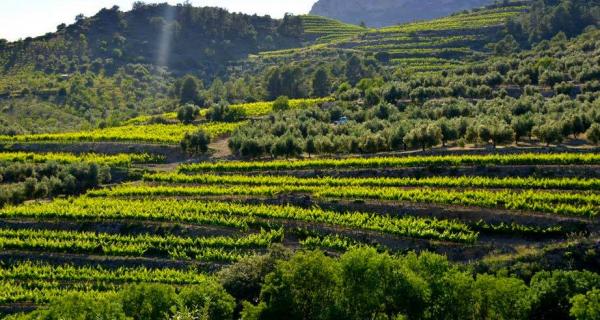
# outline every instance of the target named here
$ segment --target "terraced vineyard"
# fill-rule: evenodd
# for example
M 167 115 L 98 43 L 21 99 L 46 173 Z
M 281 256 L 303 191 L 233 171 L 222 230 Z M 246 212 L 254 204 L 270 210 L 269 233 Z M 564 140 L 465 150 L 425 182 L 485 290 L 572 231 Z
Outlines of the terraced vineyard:
M 459 261 L 475 256 L 479 259 L 522 246 L 535 250 L 565 242 L 569 233 L 589 234 L 598 228 L 600 176 L 583 178 L 598 167 L 600 160 L 597 154 L 565 153 L 556 154 L 470 155 L 371 158 L 361 159 L 206 163 L 182 166 L 171 172 L 146 173 L 141 181 L 90 191 L 83 196 L 9 206 L 0 209 L 0 243 L 6 263 L 0 270 L 0 286 L 4 289 L 0 301 L 5 310 L 15 311 L 24 305 L 43 305 L 55 296 L 69 292 L 88 291 L 109 293 L 118 290 L 123 284 L 135 282 L 153 282 L 183 285 L 204 283 L 205 274 L 248 256 L 263 252 L 275 242 L 293 248 L 320 248 L 335 254 L 359 245 L 395 252 L 418 248 L 444 253 Z M 435 175 L 396 177 L 363 176 L 368 169 L 406 169 L 437 166 L 471 169 L 474 173 L 459 177 Z M 477 170 L 499 166 L 534 166 L 540 175 L 556 165 L 571 173 L 570 177 L 534 177 L 476 175 Z M 343 170 L 351 173 L 346 177 L 335 175 Z
M 208 134 L 214 137 L 218 137 L 230 133 L 244 123 L 218 123 L 214 122 L 199 126 L 175 124 L 169 125 L 160 124 L 146 125 L 129 125 L 82 132 L 47 134 L 37 134 L 10 136 L 0 136 L 0 142 L 103 142 L 134 142 L 164 144 L 177 144 L 182 140 L 186 133 L 191 133 L 201 128 L 205 130 Z
M 230 108 L 240 110 L 245 115 L 249 117 L 256 117 L 265 116 L 269 114 L 273 111 L 273 102 L 255 102 L 257 103 L 235 104 L 230 106 Z M 332 101 L 334 99 L 328 98 L 316 98 L 314 99 L 293 99 L 289 101 L 289 105 L 290 109 L 300 109 L 312 107 L 323 103 Z
M 105 164 L 111 166 L 129 166 L 136 163 L 147 163 L 160 162 L 162 157 L 146 154 L 127 154 L 107 155 L 90 153 L 78 155 L 70 153 L 44 153 L 22 152 L 0 152 L 0 162 L 39 163 L 53 162 L 62 163 L 79 163 L 84 162 L 101 164 Z
M 301 16 L 304 32 L 310 35 L 314 35 L 318 37 L 315 42 L 317 43 L 328 43 L 342 41 L 367 31 L 368 29 L 358 26 L 341 22 L 333 19 L 317 16 L 305 15 L 307 16 Z
M 0 42 L 0 290 L 0 318 L 10 320 L 111 319 L 152 320 L 212 319 L 224 320 L 393 319 L 596 319 L 600 293 L 600 36 L 600 4 L 583 0 L 501 0 L 442 18 L 375 29 L 311 15 L 286 15 L 283 19 L 228 13 L 226 9 L 136 2 L 128 12 L 107 8 L 38 38 Z M 364 18 L 390 4 L 399 9 L 402 2 L 321 0 L 316 5 L 364 9 Z M 426 6 L 448 4 L 430 0 Z
M 237 104 L 233 104 L 229 106 L 232 109 L 240 110 L 246 117 L 258 117 L 267 115 L 273 111 L 273 101 L 262 101 L 260 102 L 245 103 Z M 177 113 L 171 112 L 172 113 L 167 113 L 156 116 L 152 116 L 146 115 L 133 118 L 125 122 L 126 125 L 140 125 L 147 124 L 154 117 L 159 117 L 168 121 L 177 122 Z M 310 99 L 292 99 L 288 102 L 291 109 L 306 108 L 321 104 L 325 102 L 332 101 L 332 98 L 314 98 Z M 200 111 L 200 117 L 205 117 L 209 109 L 204 109 Z
M 435 20 L 411 23 L 377 29 L 364 28 L 317 16 L 301 16 L 306 34 L 316 36 L 315 41 L 308 47 L 260 53 L 261 58 L 279 61 L 287 61 L 293 58 L 299 59 L 324 58 L 328 51 L 336 52 L 340 50 L 381 54 L 385 61 L 394 66 L 402 66 L 405 72 L 413 73 L 432 72 L 451 69 L 462 65 L 468 61 L 476 61 L 486 56 L 484 46 L 492 40 L 508 19 L 528 10 L 528 1 L 512 1 L 499 5 L 495 5 L 465 13 L 461 13 Z

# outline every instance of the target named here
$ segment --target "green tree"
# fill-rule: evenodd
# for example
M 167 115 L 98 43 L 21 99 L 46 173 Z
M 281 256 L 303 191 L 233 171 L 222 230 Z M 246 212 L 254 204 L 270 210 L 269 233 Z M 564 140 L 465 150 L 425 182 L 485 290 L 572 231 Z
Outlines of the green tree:
M 236 122 L 242 120 L 246 115 L 244 110 L 240 108 L 231 108 L 228 104 L 224 103 L 220 103 L 214 105 L 208 109 L 206 116 L 208 120 L 215 122 Z
M 536 319 L 568 319 L 571 306 L 570 299 L 577 295 L 586 293 L 591 288 L 598 288 L 600 285 L 600 275 L 587 271 L 551 271 L 553 272 L 544 271 L 536 273 L 531 280 L 530 285 L 532 294 L 533 306 L 531 318 Z
M 246 157 L 254 158 L 259 157 L 263 155 L 265 151 L 263 146 L 261 144 L 257 139 L 247 138 L 245 138 L 242 142 L 240 146 L 239 152 L 241 156 Z
M 356 85 L 360 80 L 366 76 L 366 72 L 362 62 L 357 55 L 352 55 L 348 60 L 345 67 L 345 75 L 348 82 L 352 85 Z
M 576 320 L 596 320 L 600 319 L 600 289 L 596 289 L 589 291 L 585 294 L 581 294 L 574 296 L 571 300 L 572 307 L 570 311 L 570 315 Z
M 183 151 L 189 154 L 193 155 L 206 154 L 208 151 L 211 140 L 210 136 L 203 130 L 201 129 L 193 133 L 187 133 L 181 142 L 180 145 Z
M 316 150 L 317 148 L 317 153 L 322 154 L 331 154 L 335 152 L 336 152 L 336 147 L 332 140 L 329 136 L 318 136 L 315 140 Z
M 388 319 L 398 314 L 402 314 L 417 318 L 422 316 L 427 305 L 429 293 L 427 283 L 413 272 L 402 265 L 400 261 L 386 254 L 381 254 L 371 248 L 358 248 L 350 250 L 340 258 L 341 279 L 338 302 L 339 308 L 343 314 L 343 319 L 355 320 L 368 319 L 377 319 L 384 315 Z
M 163 320 L 167 317 L 173 315 L 179 302 L 178 297 L 173 287 L 161 284 L 141 284 L 137 285 L 131 285 L 124 288 L 121 292 L 121 299 L 123 304 L 123 308 L 128 316 L 136 320 Z
M 527 116 L 521 116 L 517 117 L 513 117 L 511 125 L 513 130 L 515 134 L 515 142 L 520 141 L 523 137 L 527 137 L 531 138 L 532 131 L 535 123 L 531 117 Z
M 274 68 L 267 73 L 267 90 L 269 99 L 275 99 L 276 97 L 284 95 L 293 98 L 300 98 L 304 97 L 307 89 L 304 86 L 304 72 L 300 67 L 294 66 L 286 66 L 284 67 Z
M 189 310 L 195 310 L 193 309 L 203 310 L 207 319 L 214 320 L 229 320 L 233 319 L 235 304 L 235 299 L 225 291 L 225 290 L 219 283 L 212 279 L 211 279 L 201 285 L 187 286 L 182 289 L 179 294 L 179 297 L 183 305 Z
M 513 36 L 509 34 L 503 39 L 494 45 L 493 46 L 494 52 L 496 55 L 503 56 L 508 56 L 513 53 L 517 52 L 520 48 L 519 44 L 518 43 Z
M 501 122 L 491 128 L 490 133 L 490 139 L 495 149 L 499 145 L 505 145 L 510 144 L 514 141 L 515 137 L 515 133 L 512 128 L 512 127 L 505 123 Z
M 312 83 L 312 90 L 313 96 L 320 97 L 325 97 L 329 95 L 331 91 L 331 86 L 329 74 L 327 70 L 323 66 L 314 73 Z
M 283 89 L 282 91 L 281 77 L 281 73 L 279 69 L 280 68 L 273 68 L 267 75 L 267 83 L 266 87 L 269 97 L 269 99 L 274 99 L 282 95 Z
M 388 137 L 388 145 L 391 151 L 399 151 L 406 150 L 407 146 L 404 141 L 404 137 L 406 136 L 408 130 L 407 126 L 402 123 L 396 125 L 389 130 Z
M 372 88 L 368 88 L 365 92 L 365 100 L 369 106 L 373 106 L 378 105 L 381 99 L 380 94 L 377 89 Z
M 531 308 L 531 299 L 529 289 L 523 281 L 515 278 L 496 276 L 482 274 L 478 275 L 473 289 L 476 302 L 478 306 L 476 319 L 521 320 L 529 319 L 529 315 Z
M 272 146 L 271 152 L 274 157 L 283 156 L 287 158 L 301 155 L 303 149 L 303 145 L 300 140 L 289 133 L 279 138 Z
M 261 294 L 261 299 L 266 307 L 262 313 L 261 319 L 278 319 L 301 320 L 305 319 L 322 320 L 335 318 L 336 312 L 336 288 L 339 282 L 340 269 L 336 261 L 327 257 L 319 251 L 297 253 L 293 258 L 288 261 L 280 262 L 275 271 L 267 276 Z
M 311 136 L 307 138 L 305 144 L 305 150 L 309 157 L 310 158 L 313 153 L 314 155 L 317 151 L 315 141 L 315 139 Z
M 375 153 L 387 150 L 388 148 L 386 139 L 381 135 L 377 133 L 370 133 L 360 137 L 359 147 L 362 153 Z
M 286 96 L 279 96 L 273 103 L 273 111 L 277 111 L 276 112 L 280 111 L 284 111 L 289 109 L 290 107 L 289 102 L 289 98 Z
M 266 255 L 259 255 L 242 258 L 241 260 L 223 269 L 217 273 L 217 277 L 225 289 L 239 301 L 247 301 L 258 302 L 261 289 L 267 275 L 274 271 L 279 260 L 285 260 L 289 259 L 291 252 L 282 245 L 272 245 Z
M 199 94 L 199 80 L 193 76 L 187 76 L 183 81 L 181 86 L 180 97 L 180 103 L 185 104 L 189 103 L 201 105 L 201 100 Z
M 553 143 L 559 144 L 564 140 L 563 127 L 561 123 L 554 121 L 555 122 L 550 122 L 534 127 L 533 132 L 540 140 L 542 142 L 547 144 L 548 146 Z
M 439 120 L 438 119 L 437 124 L 441 130 L 442 138 L 442 143 L 443 147 L 445 147 L 447 143 L 447 142 L 452 141 L 457 139 L 459 133 L 457 127 L 450 121 L 446 118 L 443 118 Z
M 177 113 L 177 116 L 178 120 L 185 124 L 189 124 L 193 122 L 199 114 L 200 110 L 198 107 L 192 104 L 187 104 L 181 107 L 180 107 Z
M 600 124 L 594 122 L 586 132 L 587 139 L 592 142 L 592 143 L 597 145 L 600 144 Z
M 437 125 L 433 124 L 423 124 L 411 130 L 405 137 L 404 141 L 406 144 L 414 148 L 419 146 L 424 151 L 428 148 L 435 146 L 440 144 L 442 139 L 442 131 Z

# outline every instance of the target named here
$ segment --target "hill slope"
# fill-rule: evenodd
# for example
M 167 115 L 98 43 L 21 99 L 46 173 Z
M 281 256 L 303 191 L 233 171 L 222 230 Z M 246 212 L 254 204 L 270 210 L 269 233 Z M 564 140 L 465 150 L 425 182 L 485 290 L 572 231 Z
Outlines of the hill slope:
M 193 73 L 209 78 L 214 77 L 228 61 L 244 58 L 250 53 L 299 46 L 302 33 L 300 21 L 292 17 L 281 20 L 264 17 L 230 13 L 223 9 L 207 7 L 198 8 L 190 5 L 171 6 L 167 4 L 137 4 L 130 12 L 123 12 L 116 6 L 110 9 L 103 9 L 91 18 L 78 17 L 76 23 L 68 26 L 60 24 L 57 31 L 35 39 L 29 38 L 18 42 L 0 45 L 0 72 L 7 71 L 26 66 L 33 66 L 48 73 L 70 73 L 84 69 L 98 70 L 103 68 L 110 73 L 127 64 L 136 63 L 169 67 L 171 71 L 178 73 Z
M 441 17 L 458 11 L 474 8 L 493 3 L 493 0 L 377 0 L 369 1 L 347 0 L 319 0 L 313 7 L 310 13 L 314 15 L 320 15 L 340 20 L 345 22 L 357 24 L 364 22 L 369 26 L 376 27 L 380 27 L 392 25 L 400 23 Z

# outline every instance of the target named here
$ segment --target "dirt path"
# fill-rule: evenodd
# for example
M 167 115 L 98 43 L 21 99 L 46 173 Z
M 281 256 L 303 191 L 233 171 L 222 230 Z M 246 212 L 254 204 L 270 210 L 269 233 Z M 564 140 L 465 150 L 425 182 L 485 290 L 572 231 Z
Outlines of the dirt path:
M 215 141 L 209 145 L 209 148 L 215 150 L 215 152 L 212 156 L 212 158 L 219 159 L 223 159 L 231 156 L 232 154 L 228 146 L 229 138 L 223 138 L 216 141 Z

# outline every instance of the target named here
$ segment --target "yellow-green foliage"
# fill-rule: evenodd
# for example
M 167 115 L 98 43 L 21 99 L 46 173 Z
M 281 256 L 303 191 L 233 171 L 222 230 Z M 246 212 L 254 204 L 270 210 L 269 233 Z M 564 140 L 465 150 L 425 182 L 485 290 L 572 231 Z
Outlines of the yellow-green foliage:
M 146 123 L 152 119 L 154 117 L 159 117 L 163 118 L 167 120 L 176 120 L 177 118 L 177 113 L 175 112 L 168 112 L 170 113 L 166 113 L 159 115 L 147 115 L 139 116 L 128 120 L 123 124 L 128 125 L 140 125 Z
M 93 266 L 78 267 L 69 265 L 55 265 L 27 262 L 23 262 L 0 267 L 0 303 L 30 302 L 39 303 L 44 303 L 70 292 L 82 292 L 95 293 L 99 291 L 106 292 L 113 292 L 127 282 L 140 283 L 194 284 L 205 284 L 208 278 L 195 270 L 183 271 L 172 269 L 151 269 L 143 267 L 124 267 L 112 269 Z
M 484 10 L 476 12 L 455 15 L 439 19 L 405 24 L 383 28 L 375 31 L 383 33 L 392 32 L 402 32 L 409 33 L 425 31 L 450 30 L 461 29 L 477 29 L 500 25 L 506 22 L 508 18 L 512 17 L 521 13 L 527 8 L 525 7 L 509 7 L 490 10 Z
M 123 154 L 111 155 L 95 154 L 91 153 L 78 155 L 69 153 L 40 153 L 18 152 L 0 152 L 0 162 L 25 162 L 42 163 L 46 162 L 69 163 L 85 162 L 103 164 L 114 166 L 118 166 L 129 165 L 133 163 L 147 163 L 159 161 L 160 159 L 155 156 L 144 154 Z
M 74 199 L 59 199 L 49 203 L 34 203 L 16 207 L 7 207 L 0 210 L 0 217 L 39 217 L 69 219 L 118 219 L 167 221 L 200 224 L 208 224 L 242 228 L 260 223 L 260 219 L 292 220 L 313 223 L 334 225 L 349 228 L 375 231 L 403 236 L 464 242 L 475 242 L 478 234 L 461 222 L 455 221 L 410 217 L 400 217 L 358 212 L 343 213 L 316 208 L 308 209 L 292 206 L 258 205 L 242 204 L 231 202 L 220 202 L 156 198 L 140 200 L 108 198 L 97 198 L 81 197 Z
M 266 115 L 272 112 L 273 108 L 273 102 L 258 102 L 254 103 L 250 103 L 232 105 L 229 107 L 236 109 L 242 110 L 245 115 L 253 117 Z M 326 102 L 333 101 L 333 98 L 317 98 L 315 99 L 295 99 L 289 100 L 289 104 L 290 108 L 295 109 L 309 108 L 318 104 Z
M 104 197 L 108 196 L 121 197 L 135 196 L 140 197 L 158 197 L 162 196 L 183 197 L 229 195 L 242 196 L 264 196 L 273 197 L 277 195 L 294 193 L 309 194 L 318 198 L 367 199 L 393 201 L 401 201 L 445 205 L 456 205 L 491 208 L 500 208 L 544 212 L 565 215 L 594 217 L 598 215 L 598 205 L 600 205 L 600 196 L 596 194 L 531 190 L 521 191 L 471 190 L 453 191 L 453 190 L 424 188 L 407 189 L 391 187 L 340 186 L 336 187 L 324 186 L 298 186 L 288 185 L 262 186 L 249 186 L 236 184 L 228 186 L 201 185 L 197 186 L 160 186 L 138 185 L 123 185 L 110 190 L 106 189 L 89 191 L 89 196 Z
M 563 153 L 559 154 L 543 154 L 528 153 L 524 154 L 504 155 L 499 154 L 483 155 L 459 155 L 425 156 L 389 157 L 357 158 L 333 159 L 309 159 L 293 161 L 279 160 L 264 162 L 257 161 L 253 162 L 241 162 L 234 161 L 228 162 L 204 163 L 184 165 L 179 168 L 180 172 L 226 172 L 292 170 L 315 169 L 347 169 L 368 168 L 372 169 L 437 166 L 486 165 L 563 165 L 586 164 L 600 164 L 600 154 Z
M 129 125 L 81 132 L 48 134 L 41 134 L 10 136 L 0 136 L 0 141 L 15 142 L 63 142 L 79 141 L 88 142 L 138 142 L 168 144 L 174 144 L 178 143 L 182 140 L 186 133 L 191 133 L 200 129 L 204 129 L 211 137 L 218 137 L 232 132 L 244 122 L 237 123 L 209 123 L 201 126 L 177 124 L 177 125 L 154 124 L 150 125 Z
M 307 15 L 300 17 L 302 21 L 305 33 L 321 36 L 316 42 L 329 43 L 347 39 L 361 33 L 367 32 L 368 29 L 356 25 L 344 23 L 340 21 L 319 16 Z

